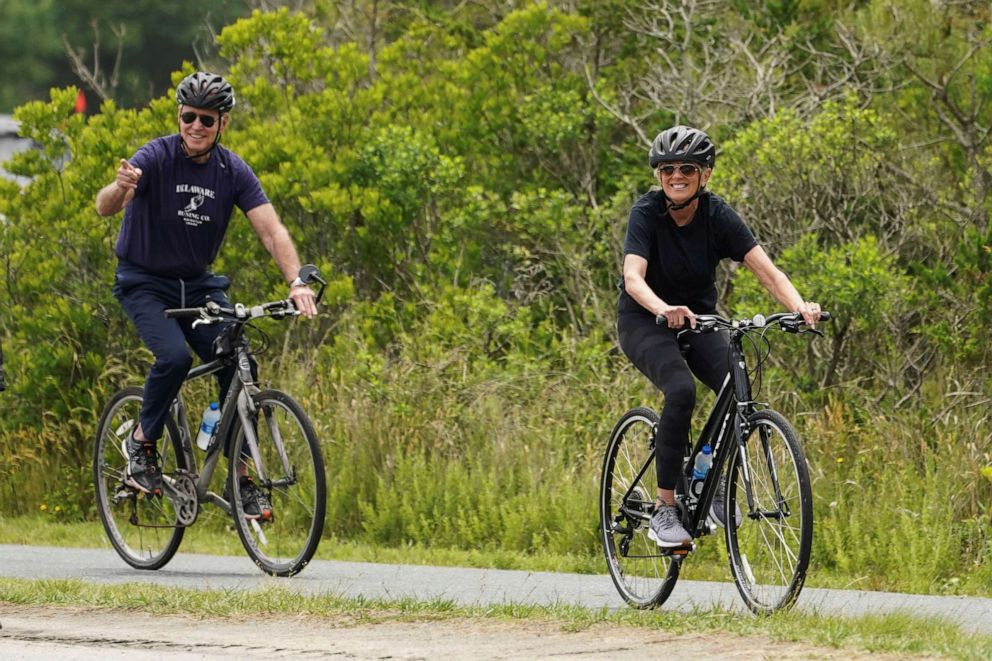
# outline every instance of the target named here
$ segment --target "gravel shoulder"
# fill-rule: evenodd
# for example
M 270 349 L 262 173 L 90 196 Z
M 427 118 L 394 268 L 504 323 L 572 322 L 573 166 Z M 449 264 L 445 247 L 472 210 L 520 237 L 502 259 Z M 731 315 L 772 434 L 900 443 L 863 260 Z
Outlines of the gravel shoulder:
M 478 619 L 394 620 L 384 613 L 370 622 L 368 617 L 232 619 L 195 619 L 190 617 L 154 615 L 130 611 L 0 605 L 0 657 L 31 661 L 46 659 L 146 661 L 151 659 L 192 660 L 305 658 L 394 659 L 609 659 L 626 658 L 765 659 L 894 659 L 907 657 L 863 653 L 775 641 L 762 636 L 746 637 L 733 634 L 673 634 L 666 631 L 598 624 L 578 631 L 565 630 L 559 623 Z

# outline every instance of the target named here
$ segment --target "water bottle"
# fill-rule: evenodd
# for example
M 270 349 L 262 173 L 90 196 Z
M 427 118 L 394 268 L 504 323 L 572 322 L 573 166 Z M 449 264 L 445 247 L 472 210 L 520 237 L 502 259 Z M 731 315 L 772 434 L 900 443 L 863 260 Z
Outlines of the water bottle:
M 217 402 L 211 402 L 209 406 L 204 411 L 196 441 L 197 446 L 204 451 L 207 449 L 215 431 L 218 422 L 220 418 L 219 406 Z
M 708 444 L 704 444 L 701 450 L 695 457 L 692 479 L 690 486 L 690 491 L 694 499 L 698 499 L 701 495 L 705 478 L 712 464 L 712 447 Z

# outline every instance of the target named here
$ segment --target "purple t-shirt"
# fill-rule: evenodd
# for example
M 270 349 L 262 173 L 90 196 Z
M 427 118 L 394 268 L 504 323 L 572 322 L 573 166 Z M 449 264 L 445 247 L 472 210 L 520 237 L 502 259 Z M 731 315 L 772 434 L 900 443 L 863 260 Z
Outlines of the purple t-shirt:
M 245 213 L 269 201 L 253 171 L 241 158 L 221 145 L 217 145 L 206 163 L 198 164 L 185 157 L 178 133 L 152 140 L 140 148 L 129 161 L 143 172 L 133 198 L 126 208 L 115 252 L 119 258 L 158 275 L 181 278 L 194 277 L 205 273 L 219 251 L 235 205 Z

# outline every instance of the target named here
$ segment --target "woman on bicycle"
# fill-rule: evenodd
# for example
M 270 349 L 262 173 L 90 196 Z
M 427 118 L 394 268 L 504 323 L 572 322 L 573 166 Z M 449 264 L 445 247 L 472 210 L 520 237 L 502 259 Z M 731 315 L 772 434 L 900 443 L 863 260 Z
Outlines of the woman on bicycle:
M 697 390 L 692 375 L 717 392 L 728 374 L 727 356 L 728 339 L 724 333 L 687 334 L 682 338 L 689 348 L 684 357 L 675 333 L 686 325 L 695 327 L 697 314 L 715 314 L 718 299 L 715 278 L 716 265 L 726 257 L 742 263 L 752 271 L 767 291 L 790 311 L 799 312 L 811 327 L 820 315 L 820 305 L 803 300 L 787 276 L 777 268 L 732 207 L 705 189 L 715 161 L 716 149 L 706 132 L 680 124 L 660 132 L 652 143 L 648 159 L 660 185 L 637 200 L 630 212 L 626 236 L 617 320 L 619 344 L 627 357 L 665 396 L 655 441 L 655 460 L 658 484 L 656 508 L 649 527 L 649 537 L 662 547 L 676 547 L 691 543 L 691 536 L 682 526 L 674 495 L 685 448 L 689 442 L 690 423 Z M 725 523 L 723 482 L 713 502 L 713 512 L 720 525 Z

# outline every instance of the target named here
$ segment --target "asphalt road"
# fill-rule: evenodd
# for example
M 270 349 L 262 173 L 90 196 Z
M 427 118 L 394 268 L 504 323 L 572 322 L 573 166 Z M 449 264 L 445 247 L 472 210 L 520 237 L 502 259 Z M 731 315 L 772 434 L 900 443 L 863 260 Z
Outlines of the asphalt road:
M 334 594 L 344 596 L 389 599 L 412 598 L 423 601 L 438 599 L 450 600 L 461 605 L 485 605 L 507 603 L 542 605 L 579 605 L 592 608 L 626 608 L 607 575 L 594 575 L 327 561 L 314 561 L 300 575 L 282 580 L 262 574 L 247 557 L 179 554 L 164 568 L 153 572 L 133 570 L 111 550 L 0 545 L 0 576 L 34 579 L 41 578 L 81 579 L 93 583 L 138 582 L 201 590 L 253 590 L 272 585 L 305 594 Z M 992 634 L 992 598 L 933 596 L 812 588 L 806 587 L 795 606 L 802 611 L 850 617 L 903 611 L 921 618 L 942 618 L 972 632 Z M 684 611 L 718 605 L 730 609 L 744 609 L 734 584 L 680 580 L 663 608 Z

